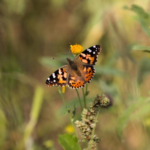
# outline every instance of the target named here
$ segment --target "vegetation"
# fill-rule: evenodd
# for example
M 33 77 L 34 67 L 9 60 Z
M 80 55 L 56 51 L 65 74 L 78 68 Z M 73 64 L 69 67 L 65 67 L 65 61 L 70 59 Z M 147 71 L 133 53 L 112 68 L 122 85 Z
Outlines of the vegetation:
M 75 126 L 75 123 L 83 123 L 84 112 L 88 112 L 96 96 L 104 93 L 113 100 L 113 105 L 107 109 L 99 108 L 98 115 L 94 113 L 94 120 L 96 120 L 92 135 L 96 135 L 96 141 L 100 141 L 97 145 L 98 150 L 106 149 L 117 150 L 150 150 L 150 145 L 149 141 L 150 137 L 150 37 L 150 14 L 149 12 L 150 4 L 148 0 L 141 1 L 139 0 L 132 1 L 128 0 L 93 0 L 75 0 L 71 1 L 63 0 L 1 0 L 0 3 L 0 149 L 5 150 L 59 150 L 63 149 L 68 150 L 80 150 L 89 146 L 88 141 L 82 142 L 82 137 L 80 132 L 82 129 L 80 125 Z M 79 89 L 78 91 L 67 88 L 63 94 L 61 88 L 53 87 L 47 87 L 44 82 L 51 73 L 66 63 L 66 57 L 73 58 L 69 44 L 81 44 L 85 49 L 96 44 L 100 44 L 102 49 L 95 67 L 96 71 L 94 78 L 88 86 L 88 89 Z M 79 101 L 79 96 L 82 104 L 82 108 Z M 87 109 L 82 110 L 87 105 Z

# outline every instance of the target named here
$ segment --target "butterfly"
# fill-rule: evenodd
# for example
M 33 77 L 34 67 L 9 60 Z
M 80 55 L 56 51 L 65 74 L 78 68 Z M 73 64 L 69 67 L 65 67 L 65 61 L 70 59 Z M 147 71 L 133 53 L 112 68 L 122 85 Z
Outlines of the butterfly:
M 49 86 L 67 86 L 73 89 L 78 88 L 84 87 L 85 84 L 90 82 L 93 77 L 95 73 L 95 70 L 94 65 L 96 64 L 98 55 L 101 51 L 100 45 L 95 45 L 91 47 L 90 47 L 82 52 L 73 60 L 72 60 L 68 58 L 67 59 L 68 64 L 60 68 L 53 73 L 47 78 L 46 83 Z

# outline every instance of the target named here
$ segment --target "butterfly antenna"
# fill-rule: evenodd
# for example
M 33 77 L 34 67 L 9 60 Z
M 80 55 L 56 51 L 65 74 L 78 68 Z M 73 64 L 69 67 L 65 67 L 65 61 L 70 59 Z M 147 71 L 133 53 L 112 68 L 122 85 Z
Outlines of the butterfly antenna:
M 70 46 L 71 45 L 73 44 L 69 43 L 69 53 L 71 53 Z
M 59 60 L 60 62 L 61 58 L 56 57 L 52 57 L 49 59 L 55 60 Z

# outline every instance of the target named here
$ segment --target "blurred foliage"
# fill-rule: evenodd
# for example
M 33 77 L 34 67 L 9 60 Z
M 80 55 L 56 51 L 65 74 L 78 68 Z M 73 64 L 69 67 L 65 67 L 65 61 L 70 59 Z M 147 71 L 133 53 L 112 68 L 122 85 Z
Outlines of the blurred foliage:
M 145 102 L 147 100 L 144 98 L 140 98 L 135 104 L 128 107 L 119 119 L 118 124 L 117 131 L 119 136 L 121 136 L 123 129 L 127 124 L 131 118 L 133 119 L 133 117 L 130 116 L 135 114 L 133 114 L 138 108 L 138 114 L 137 119 L 139 118 L 140 114 L 141 114 L 139 110 L 141 109 L 148 110 L 144 108 L 146 107 L 143 107 L 145 103 L 147 104 L 147 102 Z M 146 115 L 148 112 L 149 111 L 146 111 Z M 143 110 L 142 113 L 144 112 Z M 142 115 L 143 117 L 143 114 Z
M 141 9 L 141 7 L 136 5 L 132 5 L 131 9 L 127 8 L 129 7 L 123 7 L 125 8 L 133 11 L 138 15 L 138 19 L 140 23 L 143 30 L 144 32 L 145 30 L 145 32 L 149 37 L 150 38 L 149 22 L 150 18 L 150 14 L 146 13 L 142 7 Z
M 0 3 L 0 123 L 0 149 L 5 150 L 58 150 L 62 149 L 60 142 L 64 147 L 69 144 L 63 142 L 65 138 L 75 144 L 77 140 L 71 135 L 64 136 L 65 128 L 70 124 L 68 115 L 64 113 L 66 107 L 63 103 L 56 87 L 48 88 L 45 84 L 46 78 L 54 71 L 66 63 L 66 57 L 73 59 L 73 56 L 70 51 L 69 44 L 81 44 L 85 49 L 96 44 L 100 44 L 102 48 L 102 52 L 99 56 L 96 66 L 96 73 L 94 78 L 88 86 L 89 93 L 87 97 L 87 105 L 97 94 L 106 93 L 111 96 L 114 102 L 113 106 L 107 110 L 100 110 L 99 122 L 96 129 L 97 135 L 102 139 L 99 145 L 98 149 L 125 150 L 137 150 L 142 149 L 149 150 L 150 146 L 149 142 L 150 136 L 150 116 L 149 112 L 150 106 L 150 53 L 150 16 L 149 12 L 150 8 L 150 4 L 149 0 L 142 1 L 138 0 L 133 1 L 127 0 L 107 0 L 103 1 L 95 0 L 94 1 L 88 0 L 65 0 L 61 1 L 57 0 L 1 0 Z M 80 113 L 78 98 L 75 91 L 67 88 L 64 96 L 67 102 L 67 107 L 73 110 L 76 106 L 76 112 L 75 119 L 79 119 Z M 79 90 L 80 95 L 83 90 Z M 81 97 L 82 103 L 84 99 Z
M 135 45 L 131 48 L 134 50 L 140 50 L 146 52 L 150 52 L 150 47 L 141 45 Z
M 80 145 L 79 145 L 77 137 L 76 137 L 73 135 L 67 134 L 63 134 L 65 135 L 60 135 L 58 141 L 59 139 L 59 142 L 62 146 L 64 149 L 65 150 L 81 150 Z

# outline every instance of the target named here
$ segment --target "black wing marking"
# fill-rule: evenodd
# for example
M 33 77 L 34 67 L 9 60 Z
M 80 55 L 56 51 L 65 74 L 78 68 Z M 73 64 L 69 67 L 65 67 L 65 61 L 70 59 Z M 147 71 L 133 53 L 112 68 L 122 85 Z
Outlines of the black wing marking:
M 79 58 L 82 62 L 86 64 L 95 65 L 96 64 L 98 55 L 101 51 L 100 45 L 95 45 L 91 47 L 90 47 L 82 52 L 82 53 L 79 54 L 79 57 L 78 55 L 76 59 L 78 59 Z
M 67 77 L 66 66 L 62 66 L 64 67 L 60 68 L 53 73 L 47 78 L 46 83 L 48 86 L 65 86 L 67 83 Z

